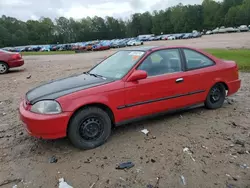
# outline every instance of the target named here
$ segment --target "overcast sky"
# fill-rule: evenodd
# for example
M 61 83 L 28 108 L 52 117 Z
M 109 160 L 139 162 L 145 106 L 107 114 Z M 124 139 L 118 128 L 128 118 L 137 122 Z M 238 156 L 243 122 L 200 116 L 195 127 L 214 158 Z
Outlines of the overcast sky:
M 171 6 L 175 5 L 179 3 L 188 4 L 201 4 L 202 0 L 0 0 L 0 15 L 12 16 L 25 21 L 29 19 L 37 19 L 42 16 L 47 17 L 54 19 L 55 17 L 64 16 L 68 18 L 72 17 L 76 19 L 82 18 L 88 16 L 92 17 L 96 15 L 101 17 L 110 16 L 125 18 L 128 18 L 132 13 L 150 11 L 164 9 Z

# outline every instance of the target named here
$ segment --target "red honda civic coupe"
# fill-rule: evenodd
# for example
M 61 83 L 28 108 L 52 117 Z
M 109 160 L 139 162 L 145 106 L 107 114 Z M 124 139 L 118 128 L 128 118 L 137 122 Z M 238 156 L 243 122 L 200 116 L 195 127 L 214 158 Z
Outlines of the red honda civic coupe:
M 3 50 L 0 49 L 0 74 L 4 74 L 8 72 L 10 68 L 13 68 L 22 66 L 24 63 L 24 61 L 21 55 L 21 54 L 13 52 L 10 52 Z
M 73 144 L 75 146 L 81 149 L 90 149 L 102 145 L 107 140 L 111 133 L 111 128 L 113 127 L 161 113 L 193 106 L 197 104 L 203 104 L 209 109 L 216 109 L 222 106 L 226 97 L 235 93 L 239 90 L 241 83 L 239 77 L 237 64 L 233 61 L 219 59 L 200 50 L 186 47 L 145 47 L 119 51 L 108 57 L 88 71 L 80 74 L 50 82 L 35 88 L 27 92 L 25 98 L 20 104 L 20 117 L 23 122 L 28 133 L 36 137 L 46 139 L 54 139 L 67 136 Z

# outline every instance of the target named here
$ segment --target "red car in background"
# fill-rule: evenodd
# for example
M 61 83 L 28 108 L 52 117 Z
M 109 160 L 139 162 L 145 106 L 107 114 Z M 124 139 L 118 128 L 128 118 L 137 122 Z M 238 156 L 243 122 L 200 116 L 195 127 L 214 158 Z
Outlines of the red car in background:
M 234 61 L 224 60 L 215 57 L 200 50 L 184 47 L 145 47 L 119 51 L 105 59 L 100 63 L 87 72 L 47 83 L 31 90 L 26 94 L 25 98 L 19 105 L 20 117 L 23 122 L 28 133 L 38 138 L 53 139 L 68 136 L 71 142 L 77 147 L 83 149 L 90 149 L 102 145 L 110 137 L 112 127 L 124 124 L 168 111 L 179 109 L 188 108 L 197 104 L 204 104 L 207 109 L 216 109 L 222 107 L 226 96 L 232 95 L 239 90 L 241 83 L 238 72 L 238 66 Z
M 0 49 L 0 74 L 3 74 L 8 72 L 10 68 L 13 68 L 22 66 L 24 63 L 24 61 L 21 55 L 21 54 L 13 52 L 10 52 L 3 50 Z

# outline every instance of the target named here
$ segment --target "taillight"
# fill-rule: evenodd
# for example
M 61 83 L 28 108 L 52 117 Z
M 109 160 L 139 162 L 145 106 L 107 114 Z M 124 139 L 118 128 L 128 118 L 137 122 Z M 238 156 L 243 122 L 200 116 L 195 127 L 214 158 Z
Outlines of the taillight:
M 16 60 L 21 59 L 21 55 L 19 54 L 13 54 L 11 57 L 11 59 Z

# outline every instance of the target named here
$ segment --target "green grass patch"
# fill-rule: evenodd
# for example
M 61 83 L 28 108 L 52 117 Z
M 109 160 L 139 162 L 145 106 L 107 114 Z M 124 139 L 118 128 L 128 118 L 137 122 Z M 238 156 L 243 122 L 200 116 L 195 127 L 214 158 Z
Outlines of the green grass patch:
M 22 52 L 20 53 L 24 56 L 37 55 L 50 55 L 65 54 L 75 54 L 75 51 L 50 51 L 48 52 Z
M 238 65 L 241 71 L 245 71 L 250 72 L 250 49 L 205 49 L 205 51 L 221 59 L 230 60 L 235 60 Z

